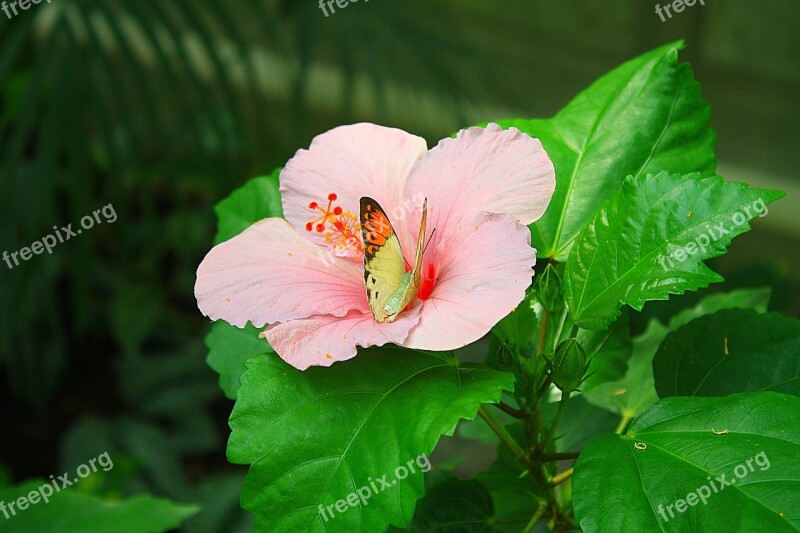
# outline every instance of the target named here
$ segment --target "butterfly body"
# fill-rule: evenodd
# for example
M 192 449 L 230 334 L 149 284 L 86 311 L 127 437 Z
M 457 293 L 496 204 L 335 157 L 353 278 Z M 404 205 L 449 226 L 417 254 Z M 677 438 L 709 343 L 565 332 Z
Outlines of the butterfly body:
M 414 265 L 410 272 L 406 272 L 405 263 L 399 241 L 389 220 L 381 206 L 374 200 L 368 197 L 362 197 L 360 201 L 360 217 L 364 250 L 364 276 L 368 302 L 374 318 L 376 322 L 394 322 L 402 311 L 416 298 L 421 283 L 422 259 L 427 217 L 427 200 L 424 204 Z

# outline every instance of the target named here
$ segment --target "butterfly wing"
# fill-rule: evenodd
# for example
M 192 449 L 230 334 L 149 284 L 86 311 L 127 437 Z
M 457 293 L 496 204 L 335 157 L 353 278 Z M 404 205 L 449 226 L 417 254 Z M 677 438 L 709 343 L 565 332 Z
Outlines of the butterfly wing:
M 374 199 L 363 196 L 360 200 L 360 217 L 364 249 L 364 279 L 369 305 L 375 320 L 379 322 L 384 322 L 387 316 L 384 310 L 386 304 L 389 299 L 401 286 L 405 273 L 404 260 L 399 240 L 396 235 L 389 219 L 381 207 Z
M 422 261 L 426 231 L 427 211 L 427 199 L 425 199 L 423 206 L 423 211 L 417 244 L 414 266 L 412 272 L 411 280 L 402 297 L 399 309 L 402 310 L 415 299 L 418 293 L 421 283 Z

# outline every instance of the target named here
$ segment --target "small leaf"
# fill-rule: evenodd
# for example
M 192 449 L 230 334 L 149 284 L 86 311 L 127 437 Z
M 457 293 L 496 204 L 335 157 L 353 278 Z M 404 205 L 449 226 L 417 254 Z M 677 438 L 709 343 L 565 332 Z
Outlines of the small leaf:
M 573 485 L 573 500 L 575 515 L 585 533 L 612 531 L 696 531 L 711 532 L 750 531 L 791 532 L 800 528 L 800 492 L 797 481 L 800 477 L 800 426 L 796 423 L 800 410 L 800 398 L 769 392 L 730 395 L 723 398 L 667 398 L 652 406 L 634 421 L 625 436 L 607 434 L 592 441 L 576 461 Z
M 259 338 L 260 330 L 249 324 L 242 330 L 223 321 L 217 321 L 213 325 L 205 340 L 209 353 L 206 360 L 208 365 L 219 374 L 219 385 L 228 399 L 235 399 L 239 388 L 241 375 L 245 372 L 245 363 L 250 359 L 261 354 L 274 352 L 265 339 Z
M 404 528 L 412 518 L 416 499 L 423 495 L 422 454 L 430 454 L 441 435 L 452 435 L 460 418 L 474 418 L 481 403 L 498 401 L 503 391 L 513 388 L 513 375 L 475 364 L 459 363 L 452 354 L 422 352 L 391 347 L 363 350 L 354 359 L 325 368 L 311 368 L 301 373 L 271 353 L 249 360 L 230 420 L 232 431 L 228 446 L 228 458 L 236 464 L 252 464 L 242 494 L 242 506 L 256 515 L 256 531 L 384 531 L 389 524 Z M 369 498 L 367 503 L 342 504 L 355 490 L 375 484 L 380 489 Z M 333 506 L 334 516 L 319 514 L 319 506 Z M 414 469 L 401 478 L 400 466 L 409 470 Z M 377 479 L 386 479 L 388 487 L 378 484 Z M 336 510 L 337 501 L 345 510 Z
M 750 228 L 748 221 L 767 212 L 766 205 L 785 195 L 779 191 L 752 189 L 741 183 L 725 183 L 717 176 L 701 177 L 697 174 L 675 175 L 661 173 L 643 178 L 627 178 L 622 189 L 595 214 L 576 242 L 566 264 L 565 281 L 566 297 L 572 317 L 579 326 L 588 329 L 604 329 L 618 316 L 621 306 L 627 304 L 640 311 L 647 300 L 666 300 L 670 294 L 682 294 L 722 280 L 721 276 L 710 270 L 702 261 L 724 254 L 732 239 Z
M 16 507 L 14 515 L 6 506 L 7 515 L 0 518 L 0 532 L 31 532 L 46 531 L 80 533 L 149 533 L 170 531 L 200 510 L 196 506 L 180 505 L 148 495 L 139 495 L 123 501 L 108 501 L 83 493 L 76 487 L 68 487 L 56 493 L 50 481 L 35 480 L 17 486 L 0 489 L 0 502 L 14 502 Z M 25 497 L 28 501 L 24 510 L 20 510 L 17 499 Z M 50 494 L 46 502 L 41 496 Z M 34 498 L 38 502 L 30 505 Z
M 281 168 L 277 168 L 270 175 L 253 178 L 216 205 L 215 210 L 218 220 L 217 234 L 215 240 L 215 244 L 223 242 L 237 235 L 255 222 L 264 218 L 282 216 L 281 197 L 279 191 L 279 177 Z
M 655 384 L 660 397 L 675 396 L 722 396 L 737 392 L 753 392 L 765 390 L 800 395 L 800 320 L 773 313 L 760 315 L 750 309 L 734 309 L 699 318 L 667 335 L 655 356 L 654 363 Z

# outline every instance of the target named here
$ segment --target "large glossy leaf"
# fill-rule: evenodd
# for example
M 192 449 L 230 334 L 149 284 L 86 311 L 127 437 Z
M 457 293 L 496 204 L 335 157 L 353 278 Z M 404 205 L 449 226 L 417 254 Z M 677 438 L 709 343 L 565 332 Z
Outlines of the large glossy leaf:
M 51 481 L 30 481 L 18 486 L 0 488 L 0 502 L 5 502 L 4 512 L 9 515 L 0 517 L 0 532 L 46 532 L 95 533 L 150 533 L 170 531 L 199 510 L 196 506 L 180 505 L 147 495 L 139 495 L 124 501 L 106 501 L 82 492 L 80 486 L 68 487 L 57 493 L 50 485 Z M 17 502 L 19 498 L 26 498 L 25 509 L 21 511 Z M 13 515 L 6 505 L 11 502 L 15 503 Z M 46 502 L 41 496 L 51 494 Z
M 732 531 L 768 531 L 772 533 L 796 531 L 800 528 L 800 460 L 800 426 L 796 423 L 800 412 L 800 398 L 769 392 L 736 394 L 723 398 L 670 398 L 660 401 L 636 418 L 625 436 L 607 435 L 593 440 L 576 461 L 573 489 L 575 515 L 585 533 L 616 531 L 661 531 L 678 532 L 695 531 L 728 533 Z
M 423 483 L 421 454 L 431 453 L 441 435 L 451 435 L 460 418 L 474 418 L 481 403 L 498 401 L 503 391 L 513 388 L 513 375 L 473 364 L 460 364 L 451 354 L 420 352 L 391 347 L 361 351 L 357 358 L 326 368 L 311 368 L 301 373 L 271 354 L 249 360 L 229 423 L 233 431 L 228 444 L 228 459 L 237 464 L 252 464 L 242 494 L 242 507 L 255 513 L 257 531 L 382 531 L 390 524 L 404 528 L 412 518 L 416 499 L 422 495 Z M 357 501 L 343 512 L 334 507 L 356 490 L 375 482 L 379 490 L 363 505 Z M 418 467 L 403 480 L 396 470 L 416 460 Z M 318 514 L 319 506 L 333 505 L 333 516 Z M 386 487 L 375 481 L 384 477 L 390 485 Z
M 566 299 L 573 317 L 579 326 L 590 329 L 605 329 L 618 315 L 622 305 L 630 305 L 639 311 L 647 300 L 666 300 L 670 294 L 679 294 L 707 286 L 723 279 L 704 264 L 704 260 L 724 254 L 733 237 L 749 230 L 749 220 L 767 213 L 767 205 L 785 194 L 779 191 L 749 188 L 744 184 L 723 182 L 718 176 L 702 177 L 697 174 L 680 175 L 663 172 L 657 175 L 626 179 L 622 189 L 604 204 L 592 218 L 575 243 L 566 265 L 565 280 Z
M 624 177 L 630 175 L 637 177 L 666 170 L 673 173 L 701 172 L 704 176 L 713 173 L 716 165 L 713 147 L 715 136 L 709 125 L 710 109 L 700 96 L 700 89 L 688 64 L 679 64 L 677 56 L 684 43 L 676 42 L 658 48 L 624 64 L 599 79 L 550 120 L 512 120 L 500 122 L 505 127 L 515 127 L 541 140 L 556 169 L 557 188 L 546 214 L 532 226 L 532 240 L 541 255 L 565 261 L 574 240 L 592 215 L 621 185 Z
M 653 364 L 656 388 L 660 397 L 677 396 L 722 396 L 737 392 L 752 392 L 765 390 L 800 395 L 800 321 L 774 313 L 760 315 L 750 309 L 734 309 L 699 318 L 667 335 L 655 356 Z
M 696 306 L 682 311 L 674 316 L 666 327 L 656 320 L 651 321 L 646 331 L 633 341 L 633 354 L 630 359 L 628 371 L 624 377 L 616 381 L 604 383 L 582 395 L 591 403 L 617 413 L 627 418 L 633 418 L 658 399 L 653 374 L 653 359 L 660 345 L 668 333 L 697 318 L 723 309 L 744 308 L 752 308 L 765 313 L 771 292 L 767 289 L 742 289 L 709 296 L 701 300 Z

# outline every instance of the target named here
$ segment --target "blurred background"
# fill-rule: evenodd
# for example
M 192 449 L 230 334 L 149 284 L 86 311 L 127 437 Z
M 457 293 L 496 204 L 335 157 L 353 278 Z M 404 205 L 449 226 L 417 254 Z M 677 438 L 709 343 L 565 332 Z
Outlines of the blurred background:
M 325 15 L 314 0 L 46 0 L 14 15 L 0 12 L 0 251 L 13 252 L 111 203 L 117 216 L 12 269 L 0 261 L 0 484 L 60 473 L 108 450 L 116 465 L 101 485 L 82 489 L 121 495 L 145 491 L 181 502 L 199 502 L 204 510 L 184 526 L 185 531 L 249 531 L 253 524 L 237 507 L 244 470 L 226 463 L 227 418 L 232 405 L 217 388 L 217 377 L 205 364 L 208 321 L 196 310 L 193 288 L 196 266 L 211 247 L 215 230 L 214 204 L 252 177 L 269 173 L 320 133 L 340 124 L 367 121 L 398 127 L 427 138 L 430 146 L 459 129 L 482 121 L 552 115 L 600 75 L 647 50 L 676 39 L 687 40 L 681 59 L 691 62 L 711 110 L 722 177 L 789 192 L 712 266 L 728 279 L 724 287 L 774 286 L 772 309 L 798 317 L 800 306 L 800 196 L 800 4 L 795 0 L 705 0 L 662 22 L 652 1 L 528 0 L 363 0 Z M 650 305 L 633 320 L 640 329 L 649 316 L 668 316 L 692 297 Z

